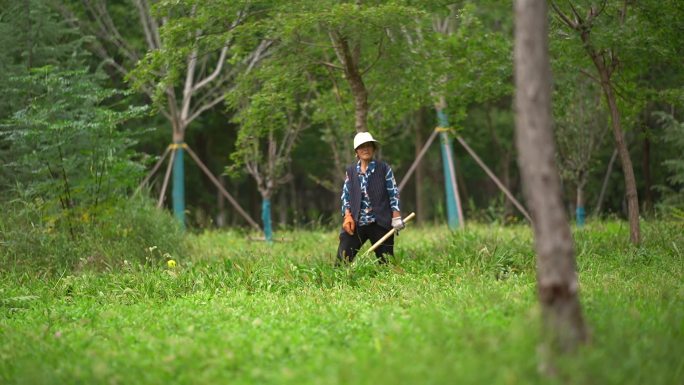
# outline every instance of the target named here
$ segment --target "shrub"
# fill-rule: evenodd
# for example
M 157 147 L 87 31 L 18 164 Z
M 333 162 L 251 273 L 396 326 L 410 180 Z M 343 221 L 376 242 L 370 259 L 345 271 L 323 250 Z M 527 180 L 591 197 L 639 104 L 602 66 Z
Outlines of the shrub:
M 110 204 L 106 209 L 101 210 L 100 215 L 96 220 L 84 215 L 75 220 L 76 226 L 64 226 L 45 215 L 44 203 L 40 199 L 28 200 L 17 199 L 2 206 L 5 215 L 0 217 L 0 270 L 9 268 L 21 270 L 40 270 L 50 273 L 61 272 L 65 270 L 101 269 L 114 269 L 126 263 L 136 263 L 153 264 L 162 263 L 169 258 L 177 258 L 183 254 L 183 234 L 174 219 L 166 212 L 155 208 L 152 203 L 142 198 L 120 199 Z

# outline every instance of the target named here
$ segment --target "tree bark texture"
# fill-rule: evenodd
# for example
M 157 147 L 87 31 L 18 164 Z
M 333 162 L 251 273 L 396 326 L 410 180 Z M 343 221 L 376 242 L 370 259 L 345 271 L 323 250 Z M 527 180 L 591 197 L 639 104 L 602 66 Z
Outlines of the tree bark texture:
M 524 192 L 532 216 L 537 260 L 537 274 L 538 294 L 542 311 L 542 322 L 546 339 L 554 350 L 569 351 L 587 339 L 587 333 L 582 314 L 578 293 L 578 284 L 571 231 L 561 197 L 560 179 L 555 164 L 555 146 L 552 132 L 551 99 L 551 76 L 548 52 L 547 0 L 515 0 L 515 76 L 516 142 Z
M 367 119 L 369 107 L 368 102 L 368 92 L 363 80 L 363 75 L 360 66 L 361 47 L 359 42 L 351 42 L 336 31 L 331 31 L 330 34 L 335 52 L 342 66 L 345 77 L 350 87 L 354 99 L 355 111 L 355 126 L 356 132 L 367 132 Z M 353 44 L 350 48 L 350 43 Z

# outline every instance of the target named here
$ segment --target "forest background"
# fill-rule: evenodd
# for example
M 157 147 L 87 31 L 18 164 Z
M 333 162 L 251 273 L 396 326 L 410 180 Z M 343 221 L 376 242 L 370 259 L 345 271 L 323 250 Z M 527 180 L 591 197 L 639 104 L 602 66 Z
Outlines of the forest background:
M 506 1 L 371 1 L 367 2 L 195 1 L 28 1 L 3 3 L 0 23 L 2 54 L 0 82 L 5 93 L 0 106 L 2 121 L 0 186 L 4 210 L 30 222 L 31 231 L 63 233 L 71 239 L 86 231 L 127 231 L 111 218 L 141 208 L 127 199 L 171 143 L 187 143 L 247 214 L 241 216 L 190 158 L 181 159 L 184 190 L 184 223 L 193 231 L 224 226 L 249 226 L 246 217 L 259 219 L 268 199 L 276 228 L 337 226 L 343 167 L 353 159 L 351 144 L 354 133 L 368 129 L 381 141 L 380 158 L 390 161 L 400 182 L 435 127 L 444 126 L 435 111 L 448 115 L 450 135 L 460 135 L 519 200 L 522 196 L 513 138 L 512 11 Z M 554 80 L 554 114 L 559 166 L 568 213 L 573 218 L 583 206 L 592 217 L 633 218 L 628 184 L 624 180 L 613 132 L 623 132 L 638 194 L 638 217 L 682 218 L 684 173 L 681 113 L 684 102 L 680 16 L 684 7 L 677 1 L 649 2 L 564 3 L 551 14 L 550 40 Z M 524 218 L 462 147 L 454 142 L 458 189 L 466 221 L 506 224 L 524 222 Z M 417 211 L 419 222 L 446 223 L 446 206 L 440 149 L 435 142 L 402 192 L 403 212 Z M 591 35 L 573 32 L 559 15 L 590 14 L 601 6 L 599 14 L 586 29 Z M 142 191 L 171 209 L 171 193 L 161 196 L 165 165 Z M 614 99 L 607 98 L 603 84 L 610 84 Z

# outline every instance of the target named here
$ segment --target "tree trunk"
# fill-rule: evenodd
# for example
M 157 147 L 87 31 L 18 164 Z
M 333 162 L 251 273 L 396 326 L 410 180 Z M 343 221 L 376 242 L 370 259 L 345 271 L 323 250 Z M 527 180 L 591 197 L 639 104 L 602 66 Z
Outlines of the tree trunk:
M 423 192 L 424 183 L 424 163 L 420 162 L 416 167 L 415 172 L 415 201 L 416 223 L 424 223 L 425 220 Z M 423 146 L 423 136 L 422 134 L 425 130 L 426 124 L 427 112 L 425 108 L 421 108 L 416 112 L 415 137 L 414 143 L 415 145 L 415 157 L 418 158 Z
M 576 203 L 576 226 L 579 228 L 583 227 L 585 223 L 585 205 L 584 188 L 586 181 L 581 180 L 577 182 L 577 187 L 576 194 L 577 192 Z
M 176 155 L 174 158 L 173 171 L 172 202 L 174 215 L 182 228 L 185 228 L 185 194 L 184 151 L 183 147 L 178 147 L 176 150 Z M 180 120 L 181 119 L 173 119 L 173 135 L 172 137 L 174 145 L 179 145 L 184 143 L 184 138 L 185 128 Z
M 560 179 L 555 164 L 555 147 L 552 130 L 551 105 L 551 80 L 547 36 L 548 30 L 547 5 L 546 0 L 516 0 L 515 5 L 515 73 L 516 143 L 525 196 L 532 215 L 537 262 L 537 274 L 538 294 L 541 306 L 544 335 L 550 350 L 571 351 L 579 344 L 587 340 L 587 333 L 582 314 L 578 293 L 578 285 L 572 238 L 568 221 L 561 199 Z
M 360 41 L 352 41 L 353 47 L 350 47 L 350 41 L 341 35 L 336 31 L 329 31 L 335 52 L 343 68 L 344 73 L 351 90 L 354 99 L 355 111 L 355 128 L 357 132 L 367 132 L 368 98 L 368 94 L 367 89 L 363 81 L 362 74 L 359 65 L 361 53 Z
M 217 189 L 217 209 L 216 222 L 216 226 L 220 228 L 225 227 L 226 223 L 225 199 L 221 193 L 220 189 Z M 225 177 L 222 172 L 218 178 L 221 185 L 225 188 Z
M 607 70 L 597 59 L 595 62 L 601 75 L 602 85 L 609 107 L 611 114 L 611 120 L 616 146 L 623 170 L 630 228 L 630 241 L 637 246 L 641 241 L 640 236 L 639 207 L 635 176 L 630 156 L 621 127 L 620 118 L 616 100 L 608 76 Z
M 265 239 L 268 243 L 272 242 L 272 227 L 271 208 L 271 204 L 270 195 L 262 194 L 262 201 L 261 216 L 263 224 L 264 233 Z
M 287 191 L 284 189 L 280 189 L 277 195 L 278 199 L 278 224 L 282 227 L 286 226 L 288 222 L 288 200 L 286 195 Z
M 290 199 L 290 206 L 292 210 L 293 220 L 292 224 L 296 229 L 299 225 L 300 213 L 300 198 L 298 193 L 297 195 L 297 190 L 296 181 L 294 177 L 288 182 L 289 190 L 288 188 Z M 302 211 L 306 211 L 307 207 L 303 207 Z
M 355 107 L 355 128 L 357 132 L 367 132 L 367 118 L 369 106 L 368 105 L 368 93 L 362 78 L 358 73 L 348 73 L 348 78 L 354 99 Z
M 610 111 L 612 127 L 616 146 L 620 159 L 623 171 L 630 227 L 630 240 L 635 245 L 640 243 L 639 204 L 633 167 L 630 156 L 629 151 L 625 142 L 624 133 L 621 127 L 620 116 L 610 77 L 612 69 L 607 67 L 605 56 L 596 51 L 590 40 L 590 29 L 584 29 L 580 35 L 586 51 L 592 60 L 599 74 L 600 79 L 600 83 Z
M 511 190 L 510 173 L 510 165 L 511 155 L 509 151 L 505 148 L 496 132 L 491 116 L 491 105 L 486 105 L 486 119 L 488 128 L 492 137 L 492 140 L 495 146 L 495 152 L 500 155 L 499 162 L 499 166 L 501 175 L 500 179 L 505 188 L 510 191 Z M 513 206 L 510 199 L 504 199 L 504 206 L 502 223 L 507 223 L 509 217 L 513 216 Z
M 647 212 L 651 212 L 653 208 L 652 180 L 651 173 L 650 163 L 651 159 L 650 155 L 651 151 L 651 143 L 649 136 L 648 128 L 644 126 L 643 131 L 644 138 L 643 140 L 642 166 L 644 181 L 644 192 L 643 211 Z
M 511 161 L 511 154 L 505 151 L 501 157 L 500 166 L 502 170 L 502 175 L 501 180 L 505 188 L 512 192 L 511 183 L 511 178 L 510 173 L 511 169 L 510 165 Z M 504 214 L 503 223 L 508 223 L 510 218 L 512 218 L 514 214 L 513 209 L 513 205 L 510 199 L 504 199 L 504 209 L 503 216 Z

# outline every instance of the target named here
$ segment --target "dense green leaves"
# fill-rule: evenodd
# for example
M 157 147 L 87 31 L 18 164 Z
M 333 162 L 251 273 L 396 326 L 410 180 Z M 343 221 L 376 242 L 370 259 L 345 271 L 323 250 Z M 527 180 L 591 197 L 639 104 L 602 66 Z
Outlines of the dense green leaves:
M 102 207 L 125 196 L 138 180 L 142 167 L 134 161 L 135 153 L 131 148 L 135 144 L 130 133 L 119 129 L 122 123 L 140 114 L 145 109 L 141 107 L 129 107 L 120 112 L 102 104 L 113 101 L 121 93 L 98 86 L 98 77 L 79 70 L 60 70 L 54 67 L 47 66 L 34 69 L 30 75 L 15 80 L 20 89 L 31 89 L 31 96 L 26 107 L 16 112 L 2 127 L 2 139 L 10 145 L 13 160 L 7 164 L 12 176 L 5 180 L 4 190 L 15 184 L 18 189 L 28 193 L 29 199 L 41 199 L 45 204 L 46 214 L 53 216 L 53 221 L 66 220 L 68 226 L 73 226 L 74 218 L 94 218 Z

